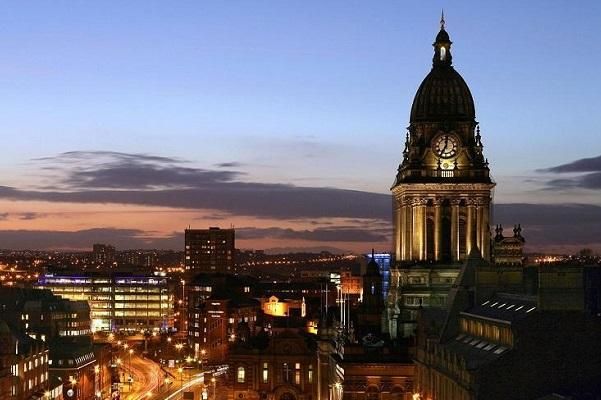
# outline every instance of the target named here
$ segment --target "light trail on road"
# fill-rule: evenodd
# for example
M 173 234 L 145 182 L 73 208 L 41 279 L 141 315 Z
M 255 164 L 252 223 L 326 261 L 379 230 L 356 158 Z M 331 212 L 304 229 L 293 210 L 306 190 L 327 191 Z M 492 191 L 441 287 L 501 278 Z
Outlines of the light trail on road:
M 181 388 L 179 388 L 175 391 L 162 399 L 163 400 L 174 400 L 183 394 L 183 390 L 184 391 L 196 385 L 204 383 L 204 373 L 200 373 L 195 375 L 192 379 L 188 380 Z
M 160 367 L 152 361 L 138 356 L 132 356 L 131 363 L 131 368 L 129 364 L 122 366 L 122 369 L 135 378 L 131 388 L 136 390 L 123 396 L 125 400 L 136 400 L 152 398 L 159 386 L 160 377 L 162 376 Z M 127 381 L 124 385 L 128 385 Z

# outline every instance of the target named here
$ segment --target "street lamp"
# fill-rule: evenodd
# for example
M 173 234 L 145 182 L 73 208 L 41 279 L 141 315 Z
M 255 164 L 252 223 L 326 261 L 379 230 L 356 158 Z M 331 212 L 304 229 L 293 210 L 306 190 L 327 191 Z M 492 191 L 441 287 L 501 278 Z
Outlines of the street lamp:
M 175 346 L 176 350 L 177 348 L 178 354 L 178 361 L 181 357 L 181 351 L 183 347 L 183 344 L 181 343 L 177 343 Z
M 206 351 L 205 349 L 201 349 L 200 353 L 201 353 L 200 361 L 201 367 L 201 372 L 204 372 L 203 365 L 203 361 L 205 354 L 206 356 Z
M 213 386 L 213 390 L 214 400 L 216 400 L 216 378 L 212 377 L 211 380 Z
M 182 388 L 183 384 L 183 368 L 181 367 L 177 369 L 180 374 L 180 389 Z

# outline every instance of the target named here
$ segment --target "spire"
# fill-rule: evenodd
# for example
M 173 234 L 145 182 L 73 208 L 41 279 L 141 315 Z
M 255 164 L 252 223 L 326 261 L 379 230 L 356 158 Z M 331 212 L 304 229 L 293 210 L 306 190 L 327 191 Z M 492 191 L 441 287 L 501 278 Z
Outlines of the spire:
M 435 53 L 433 59 L 433 63 L 434 67 L 441 66 L 450 66 L 452 63 L 452 57 L 450 52 L 451 42 L 448 34 L 445 29 L 446 22 L 444 18 L 444 9 L 441 14 L 440 26 L 440 30 L 436 37 L 435 43 L 433 45 L 435 49 Z

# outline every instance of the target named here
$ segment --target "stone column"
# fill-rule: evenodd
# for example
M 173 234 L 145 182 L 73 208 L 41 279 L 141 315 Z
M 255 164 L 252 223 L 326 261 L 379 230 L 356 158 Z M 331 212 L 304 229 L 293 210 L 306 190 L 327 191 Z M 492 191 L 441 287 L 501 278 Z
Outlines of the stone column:
M 483 257 L 486 261 L 490 259 L 490 232 L 489 228 L 490 210 L 488 202 L 484 206 L 483 204 L 482 209 L 482 252 Z
M 402 231 L 403 227 L 401 221 L 401 215 L 402 207 L 395 198 L 393 209 L 394 227 L 395 251 L 395 260 L 399 262 L 402 258 L 401 249 L 401 241 Z
M 401 203 L 399 212 L 400 216 L 400 224 L 399 228 L 400 244 L 401 251 L 400 258 L 402 260 L 407 260 L 407 239 L 406 234 L 407 230 L 406 226 L 407 222 L 407 214 L 406 205 L 403 203 Z
M 415 241 L 413 235 L 413 230 L 414 226 L 413 224 L 414 212 L 414 208 L 412 204 L 408 203 L 406 206 L 407 215 L 406 220 L 407 221 L 405 234 L 407 240 L 406 249 L 407 260 L 412 260 L 416 258 L 413 250 Z
M 427 244 L 426 235 L 427 225 L 426 221 L 427 215 L 426 204 L 425 199 L 421 199 L 419 207 L 420 211 L 420 223 L 421 227 L 420 232 L 420 260 L 426 260 L 427 256 Z
M 440 261 L 442 255 L 440 254 L 442 245 L 441 240 L 442 219 L 441 208 L 441 200 L 436 200 L 434 204 L 434 257 L 436 261 Z
M 469 202 L 467 207 L 466 240 L 466 256 L 469 255 L 474 244 L 473 238 L 474 240 L 475 216 L 475 206 L 473 202 Z
M 421 260 L 421 221 L 420 217 L 421 215 L 420 211 L 421 211 L 420 207 L 417 201 L 412 201 L 412 218 L 413 222 L 412 240 L 412 259 Z
M 478 202 L 475 209 L 476 216 L 475 227 L 476 231 L 475 232 L 475 236 L 476 244 L 479 250 L 482 252 L 482 207 L 479 202 Z

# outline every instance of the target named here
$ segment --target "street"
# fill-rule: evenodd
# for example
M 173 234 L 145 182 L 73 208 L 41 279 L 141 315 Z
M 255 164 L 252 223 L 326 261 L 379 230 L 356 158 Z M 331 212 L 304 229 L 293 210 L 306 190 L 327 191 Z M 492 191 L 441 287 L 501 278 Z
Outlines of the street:
M 151 360 L 139 356 L 135 354 L 131 356 L 131 369 L 128 357 L 122 365 L 122 394 L 121 398 L 125 400 L 136 400 L 141 399 L 156 398 L 157 390 L 162 383 L 163 377 L 163 373 L 158 365 Z M 128 379 L 130 372 L 133 378 L 133 382 L 131 386 L 131 391 L 128 391 L 129 388 Z

